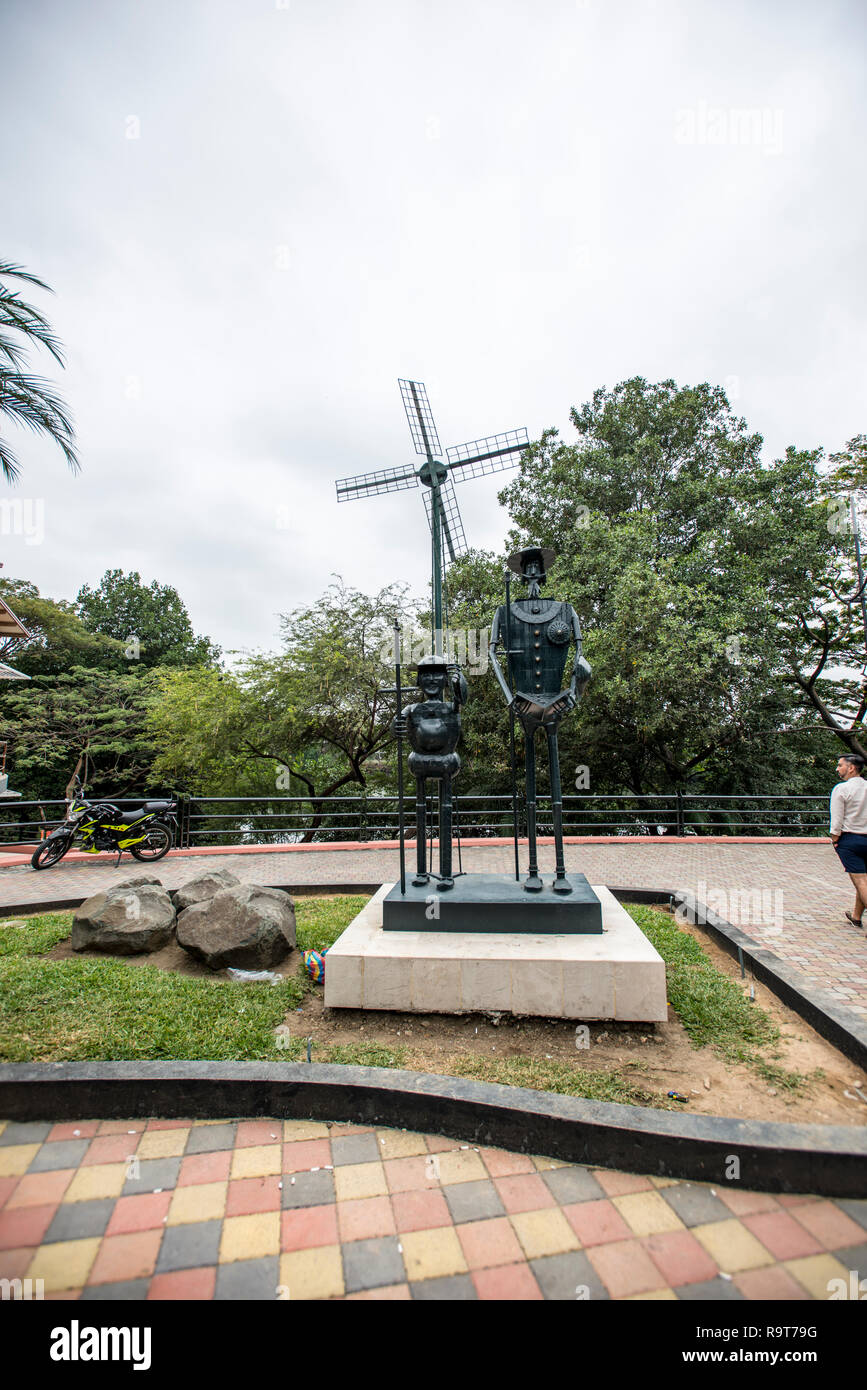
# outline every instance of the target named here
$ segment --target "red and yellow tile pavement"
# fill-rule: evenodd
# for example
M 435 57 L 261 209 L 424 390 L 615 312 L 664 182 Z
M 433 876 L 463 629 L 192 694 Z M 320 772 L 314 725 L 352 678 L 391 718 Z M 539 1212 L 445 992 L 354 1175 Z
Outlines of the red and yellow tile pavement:
M 828 1299 L 836 1280 L 867 1279 L 867 1202 L 755 1193 L 731 1182 L 714 1186 L 595 1169 L 404 1131 L 349 1125 L 277 1120 L 197 1121 L 157 1120 L 20 1123 L 0 1121 L 0 1280 L 42 1281 L 29 1287 L 49 1299 L 378 1299 L 512 1300 L 569 1299 Z

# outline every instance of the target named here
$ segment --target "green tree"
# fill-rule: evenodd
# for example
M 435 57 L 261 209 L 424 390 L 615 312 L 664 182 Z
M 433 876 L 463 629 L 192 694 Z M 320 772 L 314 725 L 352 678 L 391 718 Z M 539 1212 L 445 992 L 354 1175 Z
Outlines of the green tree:
M 156 673 L 122 673 L 77 667 L 57 676 L 20 686 L 15 683 L 4 696 L 4 734 L 12 742 L 17 788 L 25 792 L 25 799 L 61 799 L 77 771 L 89 797 L 109 798 L 139 795 L 146 786 L 155 749 L 146 714 L 156 694 Z
M 578 442 L 566 445 L 549 429 L 525 456 L 518 474 L 500 495 L 515 522 L 509 549 L 531 541 L 550 546 L 559 554 L 548 591 L 568 596 L 581 616 L 593 678 L 578 712 L 563 727 L 564 784 L 570 781 L 570 763 L 590 766 L 593 792 L 717 788 L 725 776 L 739 783 L 733 790 L 794 791 L 809 774 L 804 765 L 828 747 L 805 699 L 821 638 L 811 614 L 820 609 L 831 628 L 826 662 L 812 683 L 818 697 L 834 705 L 852 695 L 843 677 L 828 674 L 830 660 L 846 663 L 851 654 L 852 622 L 830 587 L 834 574 L 850 576 L 847 537 L 833 529 L 833 489 L 821 468 L 821 451 L 788 449 L 784 458 L 762 464 L 762 439 L 733 414 L 723 391 L 709 385 L 679 388 L 672 380 L 652 385 L 637 377 L 595 396 L 572 415 Z M 489 622 L 494 599 L 501 601 L 503 562 L 472 557 L 453 568 L 450 589 L 455 622 Z M 470 743 L 489 716 L 491 691 L 483 686 L 466 711 L 465 738 Z
M 161 672 L 162 699 L 151 710 L 151 724 L 160 752 L 154 769 L 165 777 L 184 780 L 194 794 L 214 793 L 215 787 L 261 786 L 264 771 L 274 795 L 302 796 L 309 802 L 311 816 L 304 837 L 310 841 L 329 813 L 325 800 L 351 785 L 377 788 L 391 756 L 393 700 L 380 694 L 380 686 L 391 684 L 392 674 L 388 661 L 394 617 L 408 617 L 410 606 L 400 586 L 390 586 L 371 598 L 337 581 L 315 604 L 297 609 L 281 619 L 283 646 L 278 654 L 249 654 L 232 673 L 219 674 L 202 670 Z
M 37 587 L 29 581 L 0 578 L 0 595 L 10 606 L 31 634 L 31 640 L 14 652 L 14 665 L 30 677 L 59 675 L 74 666 L 100 669 L 116 669 L 124 664 L 124 644 L 109 637 L 91 631 L 82 623 L 73 604 L 41 596 Z M 2 706 L 3 690 L 0 686 L 0 710 Z
M 90 632 L 115 639 L 128 653 L 126 660 L 135 660 L 144 668 L 159 666 L 191 666 L 216 663 L 220 653 L 208 638 L 196 636 L 186 608 L 175 588 L 152 581 L 150 585 L 143 585 L 137 572 L 125 574 L 119 569 L 108 569 L 97 587 L 82 586 L 77 597 L 77 610 L 83 624 Z
M 0 414 L 13 424 L 46 435 L 58 444 L 73 472 L 80 467 L 74 445 L 74 428 L 66 407 L 50 382 L 27 372 L 28 351 L 34 344 L 44 347 L 60 366 L 64 365 L 63 349 L 44 316 L 34 307 L 21 299 L 19 292 L 3 282 L 17 280 L 51 292 L 49 286 L 20 266 L 7 262 L 0 262 Z M 10 484 L 16 482 L 21 472 L 17 457 L 5 437 L 0 432 L 0 472 Z

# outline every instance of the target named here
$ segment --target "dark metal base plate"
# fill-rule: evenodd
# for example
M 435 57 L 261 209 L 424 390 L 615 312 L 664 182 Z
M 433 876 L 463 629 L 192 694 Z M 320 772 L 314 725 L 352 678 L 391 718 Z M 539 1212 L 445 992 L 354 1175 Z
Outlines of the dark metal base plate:
M 468 874 L 455 878 L 453 889 L 438 892 L 436 879 L 421 887 L 415 887 L 408 877 L 405 895 L 401 895 L 399 883 L 394 886 L 383 900 L 383 929 L 387 931 L 409 931 L 542 934 L 602 934 L 602 905 L 583 874 L 573 873 L 567 877 L 573 891 L 567 895 L 555 894 L 552 889 L 552 878 L 545 876 L 543 891 L 532 893 L 525 891 L 522 880 L 491 874 Z

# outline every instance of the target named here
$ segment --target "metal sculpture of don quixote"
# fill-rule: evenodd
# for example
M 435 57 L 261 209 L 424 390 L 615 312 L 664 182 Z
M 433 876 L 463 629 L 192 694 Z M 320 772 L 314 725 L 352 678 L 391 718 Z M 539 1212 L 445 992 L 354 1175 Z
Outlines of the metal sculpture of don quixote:
M 466 541 L 453 483 L 516 466 L 529 443 L 526 430 L 515 430 L 447 449 L 445 462 L 423 382 L 401 380 L 400 388 L 416 451 L 425 460 L 419 468 L 404 466 L 337 481 L 337 500 L 341 502 L 422 485 L 431 536 L 431 651 L 415 664 L 413 682 L 424 698 L 405 707 L 399 624 L 395 623 L 395 685 L 386 692 L 396 695 L 394 730 L 397 740 L 400 856 L 400 879 L 383 900 L 383 928 L 388 931 L 579 934 L 602 932 L 601 904 L 583 874 L 565 874 L 557 733 L 560 722 L 577 703 L 591 674 L 582 654 L 580 623 L 570 604 L 540 597 L 554 553 L 532 546 L 511 557 L 509 564 L 527 585 L 527 595 L 512 602 L 507 577 L 505 605 L 498 609 L 492 626 L 491 662 L 509 707 L 516 876 L 453 872 L 453 782 L 459 771 L 460 712 L 468 693 L 466 678 L 447 654 L 448 604 L 444 576 L 447 563 L 466 551 Z M 539 874 L 536 823 L 535 734 L 541 729 L 547 736 L 555 839 L 555 875 L 548 893 Z M 516 716 L 525 734 L 529 874 L 522 884 L 518 869 L 518 832 L 514 734 Z M 403 740 L 410 742 L 409 769 L 416 782 L 416 872 L 410 883 L 406 875 Z M 437 783 L 439 810 L 439 872 L 427 854 L 427 782 Z M 577 647 L 570 686 L 561 689 L 568 652 L 573 638 Z M 508 681 L 498 663 L 505 656 Z
M 542 893 L 544 886 L 538 870 L 536 812 L 536 777 L 535 736 L 541 729 L 547 740 L 555 850 L 555 877 L 551 888 L 557 894 L 570 895 L 573 889 L 565 871 L 558 741 L 558 726 L 580 699 L 592 673 L 583 656 L 581 630 L 577 613 L 568 602 L 542 598 L 541 589 L 556 555 L 548 548 L 528 547 L 509 557 L 509 566 L 527 585 L 527 595 L 511 603 L 508 571 L 506 581 L 506 603 L 497 610 L 491 627 L 490 662 L 511 711 L 520 721 L 525 737 L 526 802 L 529 849 L 529 872 L 523 886 L 526 892 Z M 569 688 L 563 688 L 566 659 L 573 640 L 576 648 Z M 498 659 L 503 640 L 509 681 L 505 679 Z

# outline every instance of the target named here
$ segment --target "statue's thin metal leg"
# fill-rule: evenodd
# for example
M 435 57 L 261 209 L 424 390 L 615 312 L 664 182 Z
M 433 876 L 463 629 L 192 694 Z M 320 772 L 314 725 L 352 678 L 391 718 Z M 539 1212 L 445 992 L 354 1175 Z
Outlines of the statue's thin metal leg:
M 525 727 L 526 763 L 526 793 L 529 851 L 529 874 L 523 885 L 526 892 L 537 892 L 543 890 L 543 884 L 538 872 L 536 826 L 536 784 L 534 731 Z
M 438 891 L 447 891 L 455 886 L 452 874 L 452 780 L 450 776 L 444 776 L 440 782 L 439 864 L 440 876 L 437 885 Z
M 550 779 L 555 845 L 555 881 L 552 886 L 555 893 L 568 894 L 572 892 L 572 887 L 566 876 L 563 840 L 562 807 L 562 797 L 560 775 L 557 731 L 555 726 L 547 728 Z
M 426 859 L 426 790 L 424 777 L 416 777 L 417 788 L 416 795 L 416 824 L 417 868 L 416 875 L 413 881 L 414 886 L 423 886 L 429 882 Z

